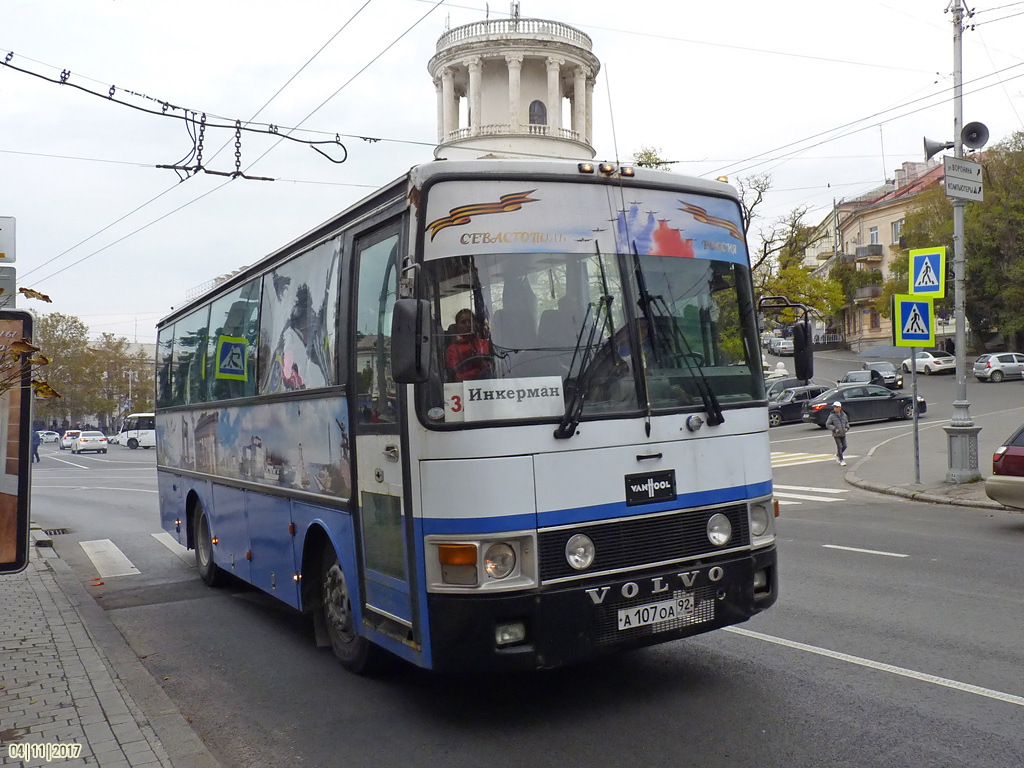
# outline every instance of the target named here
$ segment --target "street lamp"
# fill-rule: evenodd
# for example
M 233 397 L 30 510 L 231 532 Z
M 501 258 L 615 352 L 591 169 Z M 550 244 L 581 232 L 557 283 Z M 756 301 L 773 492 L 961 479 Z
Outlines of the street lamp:
M 952 197 L 954 233 L 954 284 L 956 396 L 950 425 L 945 427 L 948 445 L 948 466 L 946 481 L 950 483 L 965 483 L 981 478 L 978 464 L 978 434 L 982 428 L 975 426 L 970 414 L 967 395 L 965 296 L 965 216 L 966 194 L 978 195 L 969 199 L 980 199 L 980 188 L 953 193 L 947 171 L 946 194 Z M 957 160 L 964 158 L 963 145 L 979 150 L 987 141 L 990 133 L 982 123 L 973 122 L 964 127 L 962 121 L 962 54 L 963 10 L 960 0 L 952 0 L 954 35 L 954 142 L 935 142 L 924 138 L 925 160 L 943 149 L 953 148 Z

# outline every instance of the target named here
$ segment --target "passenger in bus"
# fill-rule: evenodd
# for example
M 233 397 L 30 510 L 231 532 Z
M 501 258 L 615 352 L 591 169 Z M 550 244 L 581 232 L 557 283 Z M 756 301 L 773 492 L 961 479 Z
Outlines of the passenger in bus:
M 457 337 L 447 348 L 445 356 L 446 367 L 452 380 L 459 381 L 478 379 L 489 376 L 493 371 L 493 365 L 491 345 L 485 322 L 479 324 L 472 310 L 465 308 L 457 313 L 455 319 L 455 330 Z

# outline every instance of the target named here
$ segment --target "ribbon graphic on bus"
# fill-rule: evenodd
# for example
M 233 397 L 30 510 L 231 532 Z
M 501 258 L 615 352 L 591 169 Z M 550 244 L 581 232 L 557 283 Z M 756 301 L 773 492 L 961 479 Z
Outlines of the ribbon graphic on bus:
M 528 197 L 536 190 L 529 190 L 500 196 L 499 202 L 471 204 L 450 209 L 449 216 L 437 220 L 427 225 L 426 229 L 433 240 L 437 233 L 450 226 L 460 226 L 470 223 L 473 216 L 519 211 L 524 203 L 536 202 L 540 200 Z

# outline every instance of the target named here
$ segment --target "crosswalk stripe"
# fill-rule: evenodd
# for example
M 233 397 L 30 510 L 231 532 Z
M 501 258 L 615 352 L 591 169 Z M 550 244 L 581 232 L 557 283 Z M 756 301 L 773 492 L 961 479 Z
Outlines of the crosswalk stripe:
M 818 496 L 780 492 L 776 491 L 773 495 L 778 498 L 797 499 L 811 501 L 819 501 L 829 503 L 842 500 L 842 499 L 834 497 Z
M 817 454 L 803 453 L 773 452 L 771 455 L 771 463 L 772 467 L 784 467 L 831 461 L 835 460 L 835 454 Z M 858 458 L 852 454 L 847 454 L 845 458 L 850 459 Z
M 192 568 L 196 568 L 195 558 L 194 553 L 177 542 L 169 532 L 152 533 L 151 536 L 166 547 L 187 565 Z
M 847 493 L 850 489 L 840 489 L 800 486 L 793 486 L 777 484 L 773 484 L 774 489 L 782 489 L 788 491 L 801 491 L 827 493 Z
M 100 577 L 106 578 L 110 577 L 132 575 L 137 575 L 141 573 L 110 539 L 105 540 L 83 541 L 79 543 L 94 565 Z

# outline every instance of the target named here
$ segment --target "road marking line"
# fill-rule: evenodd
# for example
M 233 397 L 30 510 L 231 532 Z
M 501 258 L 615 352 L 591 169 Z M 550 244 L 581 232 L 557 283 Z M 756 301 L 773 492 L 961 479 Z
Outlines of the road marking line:
M 841 498 L 807 495 L 782 492 L 775 492 L 774 495 L 779 498 L 792 499 L 797 499 L 811 501 L 817 501 L 829 503 L 842 500 Z
M 799 505 L 802 503 L 798 501 L 789 501 L 778 499 L 777 502 L 780 506 L 791 505 Z
M 777 484 L 773 484 L 773 488 L 794 491 L 805 491 L 825 493 L 847 493 L 851 489 L 838 489 L 801 486 L 793 486 Z
M 799 650 L 837 660 L 953 689 L 1024 707 L 1024 697 L 994 690 L 897 666 L 784 639 L 752 631 L 747 629 L 732 626 L 723 628 L 725 631 Z
M 192 568 L 196 568 L 194 553 L 187 548 L 183 546 L 168 532 L 150 534 L 154 538 L 166 547 L 187 565 Z
M 158 494 L 159 490 L 118 487 L 88 486 L 76 485 L 71 486 L 49 485 L 44 485 L 34 484 L 33 489 L 50 489 L 73 490 L 104 490 L 149 493 Z
M 824 544 L 823 547 L 828 548 L 847 551 L 885 556 L 901 558 L 906 558 L 910 555 L 904 554 L 887 552 L 834 545 Z
M 110 539 L 105 540 L 81 541 L 80 545 L 93 563 L 100 577 L 105 578 L 110 577 L 141 574 L 140 572 Z
M 80 468 L 87 469 L 88 467 L 84 465 L 77 464 L 73 462 L 59 457 L 54 455 L 48 457 L 51 458 L 62 463 L 63 463 Z

